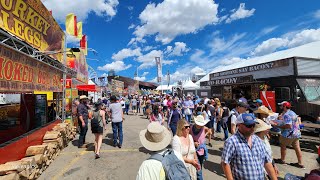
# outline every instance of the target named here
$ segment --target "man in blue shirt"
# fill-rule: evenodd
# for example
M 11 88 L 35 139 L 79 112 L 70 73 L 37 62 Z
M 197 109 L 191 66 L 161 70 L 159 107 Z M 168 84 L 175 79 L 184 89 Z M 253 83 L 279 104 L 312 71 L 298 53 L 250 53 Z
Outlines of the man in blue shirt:
M 276 161 L 277 162 L 281 164 L 285 164 L 286 148 L 286 147 L 291 145 L 294 149 L 295 150 L 298 161 L 299 162 L 294 164 L 294 165 L 300 168 L 305 168 L 303 164 L 302 163 L 302 154 L 301 152 L 299 138 L 301 138 L 301 134 L 297 114 L 293 111 L 291 109 L 291 105 L 289 102 L 285 101 L 281 103 L 280 102 L 281 107 L 283 110 L 283 122 L 285 123 L 277 124 L 273 124 L 282 129 L 281 135 L 279 141 L 280 139 L 281 154 L 281 158 Z
M 235 135 L 228 138 L 225 143 L 221 159 L 221 164 L 225 174 L 228 180 L 238 179 L 255 180 L 264 180 L 265 176 L 264 168 L 266 170 L 270 178 L 274 180 L 277 179 L 276 174 L 272 165 L 272 159 L 270 155 L 267 151 L 263 141 L 260 140 L 258 136 L 254 135 L 254 128 L 256 123 L 255 117 L 251 114 L 240 114 L 237 118 L 237 122 L 238 130 Z

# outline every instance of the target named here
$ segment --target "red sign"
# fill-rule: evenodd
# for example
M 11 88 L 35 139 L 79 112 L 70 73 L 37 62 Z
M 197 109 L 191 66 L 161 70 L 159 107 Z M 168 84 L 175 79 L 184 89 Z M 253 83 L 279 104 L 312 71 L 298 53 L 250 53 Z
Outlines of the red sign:
M 0 91 L 5 92 L 23 92 L 44 91 L 61 92 L 62 89 L 59 81 L 62 77 L 62 72 L 59 70 L 51 67 L 28 56 L 18 52 L 10 49 L 4 46 L 0 46 Z
M 71 88 L 72 84 L 72 79 L 66 79 L 66 88 Z M 62 85 L 63 87 L 63 79 L 61 79 Z
M 270 109 L 272 109 L 273 112 L 276 112 L 276 106 L 275 91 L 260 91 L 260 99 L 262 100 L 263 104 L 264 105 Z

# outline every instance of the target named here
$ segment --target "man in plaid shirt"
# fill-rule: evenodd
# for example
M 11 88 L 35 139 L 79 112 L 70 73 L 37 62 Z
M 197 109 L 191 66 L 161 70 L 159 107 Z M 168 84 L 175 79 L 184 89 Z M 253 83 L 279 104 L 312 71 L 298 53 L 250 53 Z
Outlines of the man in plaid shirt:
M 257 123 L 254 116 L 251 114 L 241 114 L 237 117 L 237 121 L 238 131 L 234 135 L 227 139 L 224 146 L 223 153 L 221 159 L 221 164 L 225 174 L 228 180 L 238 179 L 241 180 L 263 180 L 265 177 L 264 168 L 272 179 L 277 179 L 274 169 L 272 165 L 272 160 L 271 156 L 267 152 L 265 146 L 261 140 L 257 136 L 253 134 L 255 125 Z

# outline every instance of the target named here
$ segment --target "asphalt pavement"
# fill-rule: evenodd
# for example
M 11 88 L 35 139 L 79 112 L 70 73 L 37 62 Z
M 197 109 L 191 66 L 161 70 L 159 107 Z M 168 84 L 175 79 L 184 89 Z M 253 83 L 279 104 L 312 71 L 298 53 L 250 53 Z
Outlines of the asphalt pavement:
M 97 180 L 101 179 L 114 180 L 131 180 L 135 179 L 138 169 L 142 162 L 150 156 L 150 152 L 144 148 L 142 146 L 139 139 L 139 132 L 144 129 L 145 129 L 149 122 L 145 117 L 146 116 L 136 115 L 125 115 L 125 120 L 123 124 L 124 140 L 122 148 L 114 147 L 112 145 L 112 134 L 111 123 L 108 124 L 108 128 L 104 135 L 103 143 L 101 149 L 101 159 L 94 159 L 94 137 L 89 127 L 86 141 L 89 142 L 87 149 L 78 149 L 77 144 L 78 139 L 73 140 L 61 153 L 40 177 L 39 180 L 58 180 L 62 179 L 71 180 Z M 316 146 L 319 145 L 319 137 L 303 136 L 301 141 L 301 145 L 303 152 L 303 162 L 307 169 L 300 169 L 290 165 L 278 165 L 279 171 L 280 169 L 279 179 L 283 179 L 284 175 L 289 172 L 293 174 L 302 176 L 311 170 L 319 167 L 316 161 Z M 216 133 L 217 137 L 213 142 L 213 147 L 209 147 L 209 159 L 204 163 L 203 172 L 204 179 L 225 179 L 221 166 L 220 167 L 221 155 L 224 141 L 222 141 L 223 133 Z M 297 160 L 293 149 L 288 149 L 286 161 L 288 163 L 296 163 Z M 273 154 L 274 158 L 280 158 L 280 147 L 278 146 L 272 145 Z

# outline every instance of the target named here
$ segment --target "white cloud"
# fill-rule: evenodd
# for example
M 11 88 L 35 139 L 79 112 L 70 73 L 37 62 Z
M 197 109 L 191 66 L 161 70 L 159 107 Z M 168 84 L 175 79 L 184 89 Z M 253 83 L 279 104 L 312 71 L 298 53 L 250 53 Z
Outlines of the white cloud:
M 262 30 L 260 33 L 261 36 L 268 34 L 272 32 L 278 28 L 278 26 L 273 26 L 271 27 L 267 27 L 263 29 Z
M 143 51 L 148 51 L 156 48 L 152 46 L 147 46 L 143 48 Z
M 201 29 L 208 25 L 217 23 L 219 20 L 217 16 L 218 9 L 218 5 L 214 1 L 210 0 L 194 1 L 196 0 L 185 0 L 181 1 L 173 0 L 164 0 L 163 2 L 158 4 L 152 3 L 148 4 L 141 14 L 139 16 L 142 25 L 136 27 L 134 34 L 137 38 L 133 41 L 140 41 L 144 37 L 150 35 L 156 35 L 156 41 L 160 41 L 164 44 L 170 43 L 175 37 L 183 34 L 196 33 Z
M 320 19 L 320 10 L 317 10 L 314 14 L 314 16 L 316 19 Z
M 307 29 L 305 30 L 289 32 L 283 35 L 279 38 L 272 38 L 267 40 L 263 42 L 255 48 L 255 50 L 250 54 L 255 56 L 268 54 L 274 52 L 279 49 L 283 49 L 296 47 L 305 44 L 316 41 L 320 41 L 320 29 Z
M 72 1 L 74 0 L 69 0 L 61 2 L 59 2 L 52 0 L 42 0 L 43 4 L 48 8 L 46 9 L 52 10 L 54 18 L 60 23 L 64 23 L 66 15 L 72 12 L 76 15 L 79 21 L 83 21 L 87 18 L 89 13 L 94 13 L 99 16 L 111 18 L 115 16 L 117 12 L 116 7 L 118 6 L 119 2 L 118 0 L 78 0 Z
M 308 43 L 320 40 L 320 29 L 306 29 L 308 30 L 304 30 L 296 34 L 293 38 L 289 43 L 288 46 L 290 47 L 294 47 L 302 45 Z
M 135 80 L 141 81 L 145 81 L 146 79 L 146 77 L 135 77 Z
M 210 55 L 212 56 L 222 52 L 226 52 L 235 49 L 235 45 L 237 45 L 238 41 L 242 39 L 246 34 L 247 33 L 244 33 L 240 34 L 236 34 L 231 37 L 230 38 L 226 40 L 225 38 L 218 37 L 214 37 L 210 43 L 208 45 L 211 49 Z
M 139 67 L 139 69 L 144 69 L 156 66 L 155 57 L 160 57 L 163 66 L 164 65 L 168 65 L 178 62 L 174 60 L 167 60 L 163 59 L 163 52 L 160 50 L 152 50 L 152 51 L 144 55 L 142 55 L 136 58 L 137 61 L 141 63 L 142 63 Z
M 243 59 L 239 57 L 234 57 L 232 58 L 226 59 L 222 59 L 220 62 L 221 65 L 228 65 L 240 62 L 241 61 L 246 59 Z
M 105 64 L 105 65 L 101 67 L 102 66 L 98 66 L 98 70 L 108 71 L 113 70 L 117 72 L 125 70 L 133 66 L 131 64 L 127 65 L 125 65 L 123 61 L 115 61 L 109 64 Z
M 129 11 L 131 11 L 135 8 L 133 6 L 129 6 L 127 7 Z
M 182 56 L 183 54 L 184 53 L 189 51 L 191 49 L 186 47 L 188 46 L 183 42 L 175 42 L 175 46 L 174 48 L 171 46 L 167 46 L 166 52 L 168 55 L 169 56 Z
M 74 36 L 73 36 L 65 32 L 65 34 L 67 34 L 66 37 L 67 44 L 69 44 L 79 46 L 79 44 L 80 40 Z
M 143 74 L 141 76 L 143 77 L 149 74 L 149 72 L 143 72 Z
M 239 8 L 236 11 L 232 10 L 234 11 L 233 14 L 230 15 L 228 19 L 227 17 L 226 23 L 231 23 L 233 21 L 241 19 L 247 18 L 253 15 L 255 11 L 255 9 L 254 8 L 250 10 L 245 9 L 245 3 L 240 3 L 240 4 Z
M 122 61 L 122 60 L 127 58 L 130 57 L 141 56 L 142 54 L 141 55 L 141 50 L 140 48 L 134 49 L 135 50 L 125 48 L 125 49 L 120 50 L 118 53 L 112 55 L 112 59 L 118 61 Z
M 193 70 L 192 68 L 190 72 L 193 74 L 202 73 L 206 72 L 201 68 L 197 66 L 193 68 Z
M 134 24 L 131 24 L 128 28 L 128 29 L 132 29 L 136 27 Z
M 268 54 L 273 52 L 280 48 L 283 48 L 287 46 L 289 41 L 287 40 L 289 39 L 277 38 L 272 38 L 263 42 L 255 48 L 255 50 L 250 54 L 257 56 Z

